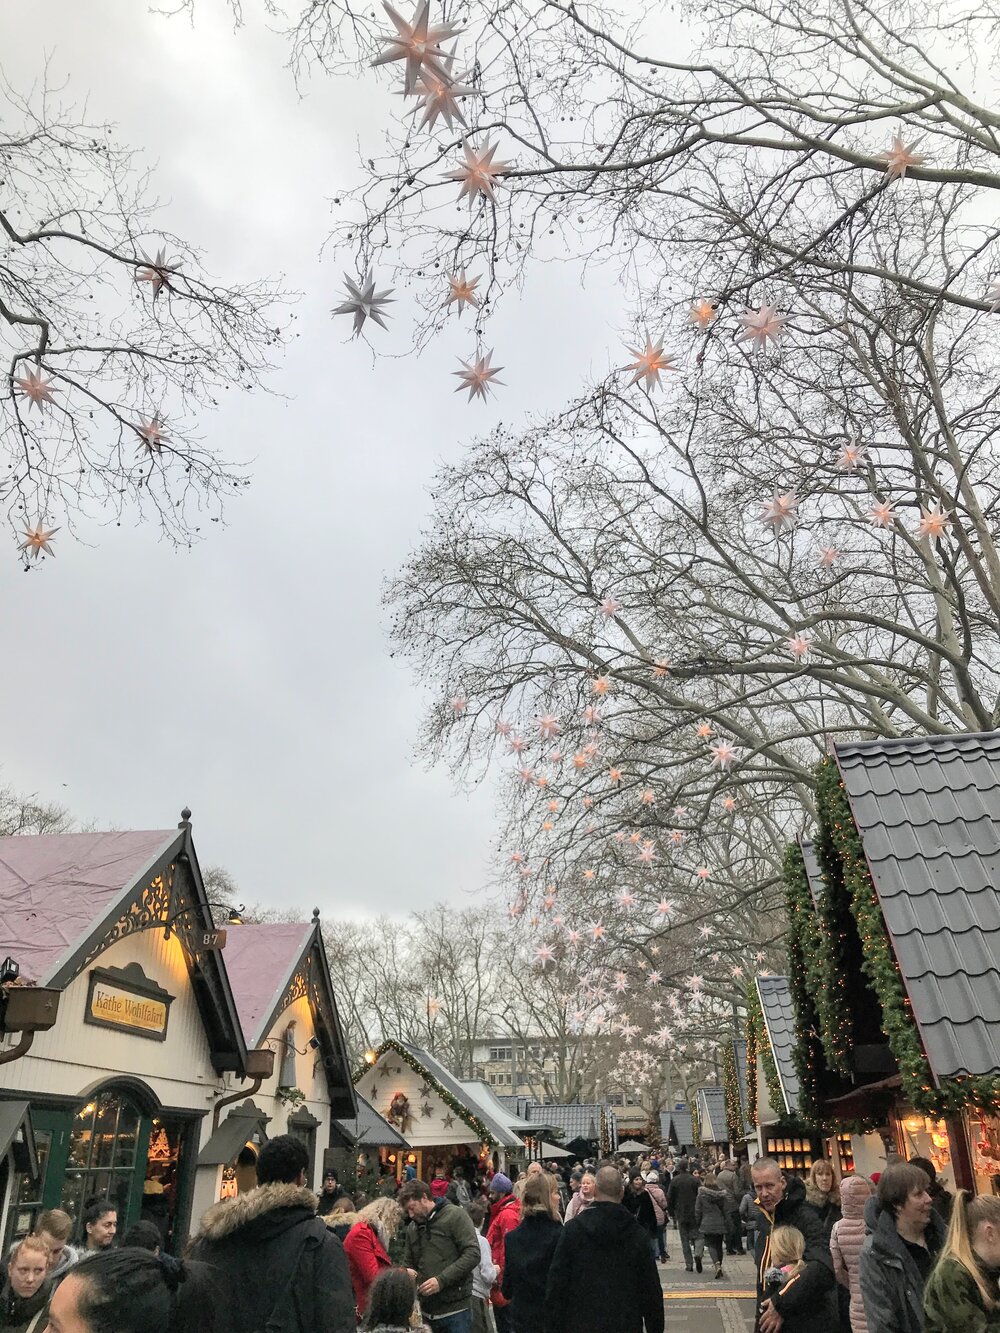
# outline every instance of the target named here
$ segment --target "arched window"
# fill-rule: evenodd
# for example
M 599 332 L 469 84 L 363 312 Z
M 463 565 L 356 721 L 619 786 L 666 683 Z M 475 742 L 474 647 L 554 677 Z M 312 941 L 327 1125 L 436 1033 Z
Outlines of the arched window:
M 70 1131 L 69 1154 L 65 1172 L 61 1206 L 75 1218 L 79 1219 L 85 1206 L 93 1199 L 107 1199 L 117 1207 L 120 1220 L 124 1223 L 135 1176 L 142 1114 L 138 1105 L 126 1094 L 111 1089 L 98 1093 L 74 1114 Z

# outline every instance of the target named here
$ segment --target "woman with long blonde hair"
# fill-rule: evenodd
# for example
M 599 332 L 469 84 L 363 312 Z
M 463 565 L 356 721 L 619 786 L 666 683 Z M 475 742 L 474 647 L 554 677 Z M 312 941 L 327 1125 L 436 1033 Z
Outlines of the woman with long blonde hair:
M 1000 1329 L 1000 1198 L 989 1195 L 973 1197 L 966 1190 L 957 1192 L 945 1244 L 924 1291 L 925 1333 L 983 1333 L 987 1330 Z
M 396 1200 L 388 1197 L 378 1197 L 361 1210 L 343 1242 L 350 1270 L 358 1317 L 365 1317 L 371 1285 L 380 1272 L 392 1266 L 388 1248 L 403 1220 L 403 1210 Z

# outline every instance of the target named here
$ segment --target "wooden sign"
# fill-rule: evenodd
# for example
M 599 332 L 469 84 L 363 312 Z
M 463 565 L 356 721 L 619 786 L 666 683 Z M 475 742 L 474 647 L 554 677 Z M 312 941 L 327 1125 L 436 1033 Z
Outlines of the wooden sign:
M 225 948 L 227 937 L 226 929 L 216 928 L 216 929 L 197 931 L 193 937 L 193 943 L 195 948 L 200 951 L 218 951 Z
M 84 1022 L 155 1040 L 163 1041 L 166 1037 L 170 1005 L 174 997 L 146 976 L 138 964 L 132 963 L 123 968 L 94 969 L 91 974 Z

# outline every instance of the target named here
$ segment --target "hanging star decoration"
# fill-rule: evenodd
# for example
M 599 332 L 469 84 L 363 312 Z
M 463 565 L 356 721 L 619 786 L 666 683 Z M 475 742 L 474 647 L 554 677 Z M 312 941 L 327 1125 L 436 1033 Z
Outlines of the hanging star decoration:
M 495 734 L 506 738 L 510 737 L 512 730 L 512 723 L 501 719 L 496 722 L 495 727 Z
M 736 760 L 736 751 L 728 742 L 720 741 L 717 745 L 711 746 L 712 766 L 725 770 Z
M 860 445 L 846 444 L 842 449 L 835 462 L 836 469 L 845 472 L 855 472 L 865 460 L 866 454 L 865 447 Z
M 592 682 L 591 689 L 592 694 L 599 696 L 605 696 L 610 691 L 611 685 L 611 679 L 607 676 L 599 676 Z
M 873 526 L 885 529 L 890 528 L 896 523 L 897 513 L 889 502 L 879 502 L 869 510 L 868 520 Z
M 382 307 L 394 300 L 391 294 L 392 288 L 377 291 L 374 278 L 370 271 L 356 282 L 345 274 L 345 283 L 348 299 L 332 310 L 333 315 L 349 314 L 353 316 L 353 336 L 359 335 L 367 319 L 371 319 L 381 327 L 386 329 L 385 318 L 389 317 Z
M 456 716 L 462 716 L 467 710 L 467 698 L 463 695 L 459 694 L 449 698 L 449 707 Z
M 643 380 L 647 389 L 661 386 L 660 374 L 664 371 L 678 371 L 679 367 L 673 364 L 674 357 L 664 353 L 662 337 L 655 346 L 646 332 L 646 344 L 644 349 L 629 347 L 627 350 L 638 359 L 625 369 L 634 373 L 630 383 L 635 384 Z
M 688 324 L 705 329 L 712 323 L 716 316 L 716 306 L 710 301 L 706 299 L 699 299 L 691 305 L 687 319 Z
M 509 748 L 509 752 L 515 754 L 520 755 L 527 746 L 527 742 L 519 736 L 515 736 L 510 742 Z
M 419 99 L 415 108 L 424 112 L 420 125 L 420 129 L 427 128 L 433 130 L 438 119 L 442 118 L 451 131 L 456 121 L 467 128 L 467 122 L 458 104 L 458 98 L 481 95 L 478 90 L 466 82 L 468 74 L 453 78 L 451 70 L 454 60 L 454 51 L 447 58 L 446 71 L 439 72 L 426 67 L 419 76 L 413 90 Z
M 460 312 L 466 304 L 479 309 L 479 300 L 476 294 L 476 289 L 481 279 L 481 275 L 469 279 L 464 268 L 457 274 L 448 275 L 449 293 L 444 304 L 449 307 L 453 302 L 457 304 Z
M 29 528 L 22 529 L 25 539 L 19 546 L 20 551 L 30 554 L 30 558 L 36 561 L 41 553 L 55 557 L 50 544 L 55 534 L 60 530 L 58 527 L 46 530 L 39 520 L 33 529 Z
M 53 394 L 60 391 L 55 389 L 51 381 L 47 379 L 38 371 L 29 369 L 23 376 L 16 379 L 15 384 L 29 401 L 29 409 L 35 405 L 43 412 L 45 403 L 54 403 Z
M 917 154 L 914 150 L 917 146 L 916 142 L 909 145 L 905 144 L 901 136 L 897 133 L 888 149 L 878 155 L 879 159 L 885 164 L 886 175 L 891 179 L 901 179 L 905 177 L 908 169 L 923 165 L 927 160 L 925 156 Z
M 805 632 L 800 632 L 791 636 L 786 642 L 786 646 L 789 653 L 794 659 L 799 660 L 809 655 L 812 647 L 811 636 Z
M 451 372 L 462 381 L 455 391 L 460 392 L 464 389 L 468 390 L 470 402 L 477 397 L 486 400 L 494 385 L 505 383 L 495 378 L 503 368 L 491 366 L 492 349 L 481 356 L 477 355 L 468 362 L 460 360 L 463 370 Z
M 550 963 L 554 961 L 555 957 L 554 949 L 547 945 L 540 945 L 535 950 L 535 958 L 537 962 L 543 969 Z
M 439 1015 L 443 1007 L 443 1003 L 438 997 L 428 997 L 426 1003 L 427 1012 L 429 1019 Z
M 798 498 L 794 492 L 781 493 L 775 492 L 769 501 L 762 503 L 760 519 L 763 524 L 770 526 L 775 533 L 779 533 L 786 527 L 793 528 L 797 520 Z
M 450 58 L 442 48 L 442 43 L 456 37 L 460 31 L 449 22 L 432 27 L 429 22 L 430 0 L 419 0 L 411 21 L 407 22 L 387 1 L 383 0 L 383 7 L 396 29 L 396 34 L 381 38 L 386 49 L 372 63 L 373 67 L 401 60 L 405 61 L 404 92 L 411 95 L 415 90 L 418 77 L 425 71 L 450 82 L 447 66 Z
M 841 556 L 841 552 L 837 548 L 830 546 L 820 546 L 817 552 L 817 562 L 819 566 L 830 569 Z
M 157 414 L 150 419 L 140 418 L 138 425 L 134 427 L 140 441 L 138 449 L 145 449 L 150 455 L 161 451 L 163 444 L 169 443 L 169 439 L 164 432 L 164 424 Z
M 599 611 L 604 619 L 610 619 L 617 615 L 622 608 L 621 605 L 613 596 L 609 595 L 602 600 L 599 605 Z
M 625 890 L 620 893 L 618 901 L 620 906 L 626 910 L 630 909 L 635 905 L 636 899 L 634 894 L 627 890 Z
M 747 310 L 741 317 L 743 325 L 741 332 L 737 335 L 737 341 L 749 341 L 759 350 L 765 350 L 769 342 L 779 344 L 789 317 L 779 313 L 775 306 L 764 304 L 756 311 Z
M 935 539 L 943 537 L 951 518 L 951 514 L 940 506 L 936 507 L 922 507 L 921 516 L 917 528 L 917 536 Z
M 180 266 L 178 261 L 168 261 L 165 248 L 157 250 L 156 258 L 151 260 L 144 253 L 145 265 L 138 268 L 134 277 L 137 283 L 149 283 L 154 302 L 163 289 L 173 291 L 170 278 L 179 271 Z
M 711 737 L 713 733 L 713 727 L 708 722 L 700 722 L 696 728 L 696 736 L 700 739 L 707 739 Z
M 654 678 L 659 679 L 666 677 L 669 673 L 671 664 L 669 660 L 665 659 L 657 659 L 654 664 L 652 673 Z
M 547 740 L 553 739 L 559 735 L 561 730 L 560 724 L 557 718 L 550 714 L 546 714 L 537 718 L 537 726 L 542 739 Z
M 665 917 L 670 914 L 674 907 L 674 903 L 668 900 L 662 899 L 657 904 L 655 909 L 658 916 Z
M 464 165 L 455 170 L 445 173 L 446 178 L 460 182 L 462 186 L 458 200 L 468 196 L 471 206 L 478 194 L 490 200 L 495 200 L 494 190 L 499 177 L 507 173 L 511 164 L 507 162 L 495 162 L 494 157 L 498 146 L 494 144 L 488 144 L 480 150 L 475 149 L 468 140 L 463 140 L 463 148 L 465 159 Z
M 638 854 L 638 858 L 641 863 L 650 864 L 655 860 L 656 854 L 655 847 L 648 845 L 644 845 L 640 850 Z

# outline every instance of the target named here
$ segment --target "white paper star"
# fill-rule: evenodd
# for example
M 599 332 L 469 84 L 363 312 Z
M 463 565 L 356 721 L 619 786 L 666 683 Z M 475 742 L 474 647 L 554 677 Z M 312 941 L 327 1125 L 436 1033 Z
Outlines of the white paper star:
M 383 0 L 383 6 L 397 30 L 396 35 L 381 38 L 387 49 L 371 63 L 376 66 L 400 60 L 406 61 L 404 89 L 407 94 L 414 93 L 418 76 L 425 70 L 440 78 L 449 79 L 447 67 L 449 58 L 440 44 L 454 37 L 461 31 L 448 22 L 432 28 L 429 24 L 430 0 L 423 0 L 417 6 L 412 20 L 408 23 L 387 1 Z
M 332 310 L 333 315 L 348 314 L 353 315 L 353 335 L 358 336 L 368 318 L 386 329 L 385 319 L 389 315 L 381 308 L 395 299 L 390 295 L 394 289 L 386 289 L 380 292 L 376 290 L 374 277 L 369 273 L 356 282 L 345 274 L 345 285 L 347 289 L 348 299 Z
M 494 367 L 490 365 L 492 350 L 481 356 L 477 356 L 468 362 L 459 360 L 464 369 L 452 373 L 462 381 L 455 391 L 468 390 L 470 402 L 477 397 L 485 401 L 495 385 L 504 383 L 495 378 L 504 367 Z
M 469 141 L 465 139 L 463 146 L 465 161 L 463 166 L 446 174 L 446 178 L 461 182 L 462 186 L 459 199 L 469 196 L 470 205 L 478 194 L 491 200 L 495 198 L 494 189 L 499 178 L 506 173 L 510 166 L 509 162 L 494 162 L 497 145 L 488 144 L 480 150 L 475 150 Z

